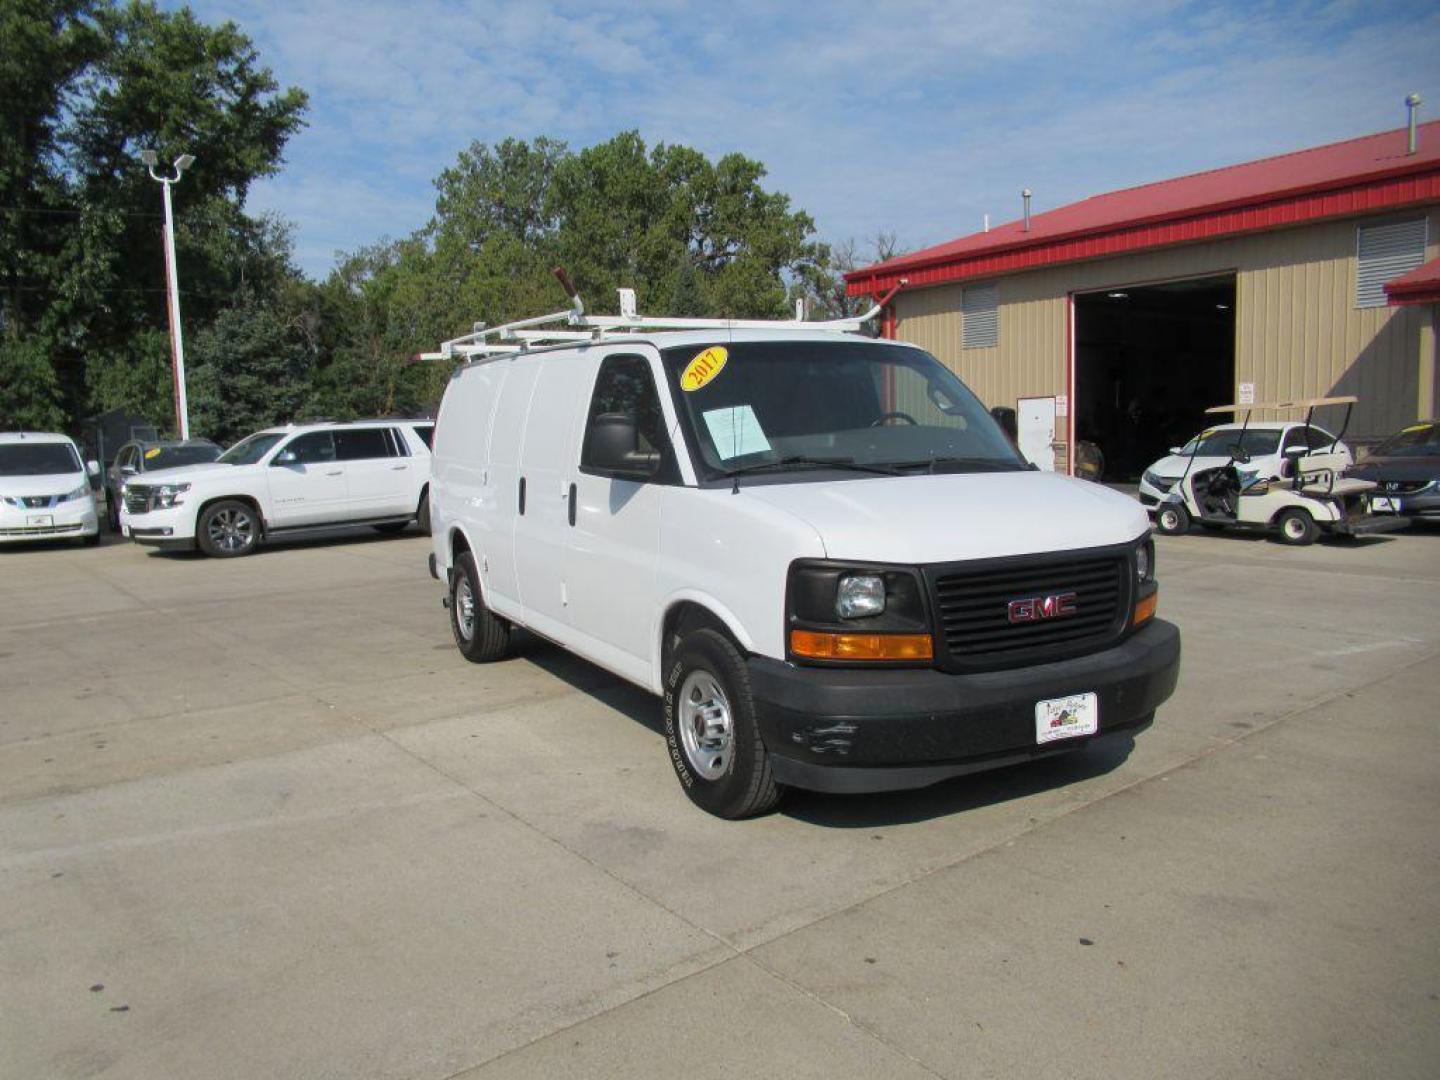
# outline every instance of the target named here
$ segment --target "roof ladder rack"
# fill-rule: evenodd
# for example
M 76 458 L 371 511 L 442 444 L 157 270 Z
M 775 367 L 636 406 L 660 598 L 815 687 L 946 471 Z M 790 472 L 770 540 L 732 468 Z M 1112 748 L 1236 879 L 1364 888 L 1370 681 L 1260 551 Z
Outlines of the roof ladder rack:
M 637 313 L 635 291 L 627 288 L 620 289 L 620 316 L 588 315 L 578 292 L 562 267 L 553 272 L 572 301 L 570 309 L 493 326 L 476 323 L 471 333 L 442 343 L 437 351 L 419 354 L 421 360 L 475 360 L 527 351 L 537 347 L 607 340 L 641 331 L 784 329 L 817 330 L 838 333 L 858 333 L 880 313 L 889 295 L 860 316 L 822 321 L 806 321 L 803 301 L 797 302 L 795 320 L 764 320 L 642 316 Z

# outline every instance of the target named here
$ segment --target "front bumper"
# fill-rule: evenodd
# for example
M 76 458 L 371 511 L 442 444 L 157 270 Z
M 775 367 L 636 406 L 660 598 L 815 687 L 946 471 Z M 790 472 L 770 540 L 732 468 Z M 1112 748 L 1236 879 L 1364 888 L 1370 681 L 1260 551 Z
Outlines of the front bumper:
M 99 527 L 94 499 L 80 499 L 41 509 L 21 509 L 0 503 L 0 543 L 21 543 L 35 540 L 77 538 L 97 535 Z
M 1393 514 L 1379 514 L 1342 520 L 1334 523 L 1322 523 L 1322 527 L 1326 528 L 1335 533 L 1354 536 L 1371 535 L 1396 531 L 1406 528 L 1410 523 L 1410 517 Z
M 169 550 L 186 550 L 195 547 L 194 518 L 185 505 L 155 510 L 141 514 L 134 514 L 122 509 L 121 518 L 122 533 L 137 543 Z
M 876 670 L 809 668 L 752 656 L 749 670 L 760 726 L 777 782 L 824 792 L 857 793 L 922 787 L 951 777 L 1075 749 L 1100 736 L 1147 727 L 1157 707 L 1172 695 L 1179 672 L 1180 634 L 1173 624 L 1157 619 L 1113 648 L 1075 659 L 1003 671 L 956 675 L 929 669 Z M 1036 745 L 1035 714 L 1037 702 L 1093 691 L 1098 697 L 1099 729 L 1095 735 Z

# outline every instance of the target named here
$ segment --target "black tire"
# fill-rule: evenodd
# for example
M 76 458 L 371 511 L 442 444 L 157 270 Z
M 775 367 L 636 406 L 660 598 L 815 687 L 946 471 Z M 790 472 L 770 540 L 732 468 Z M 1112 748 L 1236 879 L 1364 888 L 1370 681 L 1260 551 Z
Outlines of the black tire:
M 776 806 L 784 789 L 775 783 L 759 729 L 746 665 L 740 653 L 726 637 L 715 631 L 703 628 L 686 636 L 670 661 L 664 691 L 664 726 L 670 760 L 686 794 L 698 807 L 720 818 L 735 819 L 764 814 Z M 700 713 L 707 705 L 722 708 L 730 729 L 728 740 L 709 727 Z
M 219 558 L 232 558 L 252 554 L 258 545 L 262 528 L 259 514 L 251 504 L 238 500 L 221 500 L 205 508 L 197 521 L 196 538 L 200 550 L 209 556 Z
M 458 556 L 449 577 L 449 607 L 452 632 L 460 654 L 473 663 L 487 663 L 502 659 L 508 652 L 511 628 L 508 621 L 493 614 L 485 605 L 473 556 L 467 551 Z
M 1276 538 L 1282 543 L 1292 546 L 1306 546 L 1312 544 L 1318 537 L 1320 531 L 1312 516 L 1305 509 L 1293 507 L 1284 511 L 1276 517 L 1274 524 L 1276 531 Z
M 402 521 L 398 522 L 387 522 L 373 525 L 372 528 L 376 531 L 383 534 L 397 534 L 404 531 L 409 525 L 409 521 Z
M 93 547 L 99 545 L 101 541 L 101 534 L 97 526 L 97 531 L 93 534 L 82 537 L 82 545 L 89 547 Z
M 120 533 L 119 506 L 119 498 L 112 493 L 107 492 L 106 501 L 106 512 L 107 520 L 110 530 L 117 535 Z
M 1182 535 L 1189 531 L 1191 516 L 1183 505 L 1176 503 L 1168 503 L 1159 505 L 1155 514 L 1155 520 L 1156 530 L 1164 535 Z
M 421 532 L 426 535 L 430 535 L 431 529 L 430 525 L 431 519 L 428 486 L 421 495 L 416 515 L 416 523 Z

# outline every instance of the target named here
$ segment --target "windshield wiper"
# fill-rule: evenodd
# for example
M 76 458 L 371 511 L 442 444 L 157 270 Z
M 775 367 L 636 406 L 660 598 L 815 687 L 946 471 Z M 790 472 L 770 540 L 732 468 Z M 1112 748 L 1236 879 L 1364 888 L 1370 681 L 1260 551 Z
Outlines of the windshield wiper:
M 933 474 L 941 468 L 956 466 L 962 467 L 956 471 L 1022 471 L 1027 467 L 1019 463 L 987 458 L 981 458 L 938 455 L 927 459 L 890 463 L 897 468 L 923 468 L 928 472 Z
M 869 464 L 859 463 L 849 458 L 821 458 L 793 455 L 776 460 L 739 467 L 721 472 L 721 477 L 735 480 L 733 491 L 738 491 L 738 481 L 741 476 L 756 475 L 777 472 L 806 469 L 837 469 L 877 475 L 896 476 L 902 474 L 892 465 Z

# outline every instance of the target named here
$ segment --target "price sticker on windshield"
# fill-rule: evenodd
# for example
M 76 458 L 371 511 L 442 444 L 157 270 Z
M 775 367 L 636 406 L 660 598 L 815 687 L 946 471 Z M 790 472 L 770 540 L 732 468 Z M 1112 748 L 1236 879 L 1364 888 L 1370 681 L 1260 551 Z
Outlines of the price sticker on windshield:
M 159 456 L 161 452 L 161 448 L 157 447 L 153 447 L 145 451 L 144 456 L 147 460 L 153 459 Z
M 728 358 L 728 350 L 723 346 L 713 346 L 704 350 L 692 359 L 680 376 L 680 388 L 686 392 L 694 392 L 704 387 L 722 372 Z

